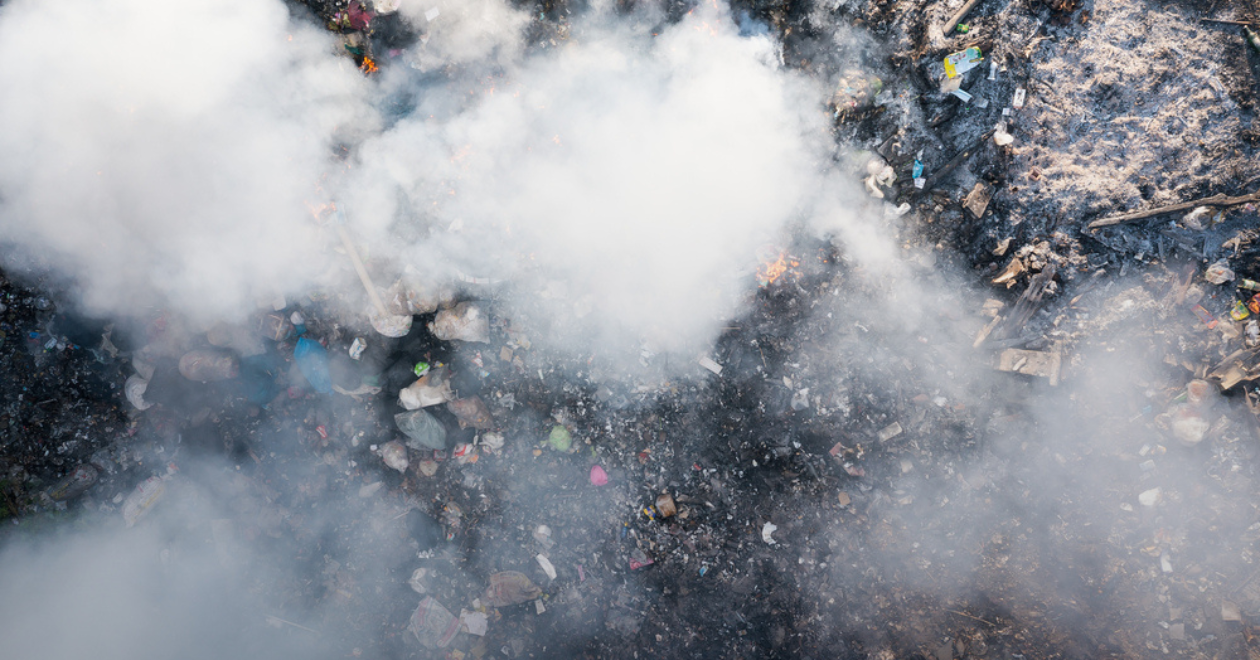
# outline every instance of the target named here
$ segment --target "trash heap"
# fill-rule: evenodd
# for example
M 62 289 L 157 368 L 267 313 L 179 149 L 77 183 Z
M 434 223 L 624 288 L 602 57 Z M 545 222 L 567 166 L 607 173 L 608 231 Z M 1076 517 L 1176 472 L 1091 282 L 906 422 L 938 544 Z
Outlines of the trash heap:
M 899 244 L 899 274 L 881 279 L 860 271 L 840 242 L 802 232 L 769 252 L 777 257 L 749 278 L 748 312 L 729 322 L 711 350 L 662 381 L 607 376 L 598 355 L 554 352 L 498 307 L 496 285 L 377 288 L 383 266 L 348 249 L 365 292 L 320 291 L 268 302 L 208 328 L 163 311 L 125 326 L 79 316 L 59 300 L 56 283 L 0 281 L 0 432 L 0 512 L 14 535 L 57 520 L 111 524 L 126 534 L 163 529 L 175 561 L 202 546 L 249 585 L 248 612 L 267 635 L 308 641 L 345 657 L 1166 657 L 1248 657 L 1258 651 L 1260 517 L 1255 510 L 1260 411 L 1260 266 L 1255 243 L 1253 58 L 1236 26 L 1200 22 L 1202 9 L 1174 3 L 954 2 L 893 1 L 816 6 L 734 3 L 780 35 L 787 63 L 837 84 L 829 109 L 839 143 L 858 146 L 851 168 Z M 388 64 L 389 3 L 318 4 L 314 9 L 365 73 Z M 890 52 L 815 45 L 856 25 L 880 38 Z M 553 4 L 537 20 L 559 24 Z

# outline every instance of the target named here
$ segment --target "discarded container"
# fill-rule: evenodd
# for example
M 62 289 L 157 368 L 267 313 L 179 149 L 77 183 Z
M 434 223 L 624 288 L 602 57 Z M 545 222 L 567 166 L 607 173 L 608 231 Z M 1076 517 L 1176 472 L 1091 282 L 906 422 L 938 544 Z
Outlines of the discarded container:
M 302 336 L 297 342 L 294 353 L 294 359 L 304 377 L 316 391 L 325 394 L 332 394 L 332 384 L 329 369 L 329 359 L 327 351 L 321 343 Z
M 423 410 L 416 410 L 395 415 L 395 422 L 399 429 L 409 438 L 407 445 L 421 452 L 426 448 L 437 450 L 445 450 L 447 437 L 446 428 L 437 419 Z
M 673 497 L 667 493 L 663 493 L 658 495 L 655 502 L 655 506 L 661 517 L 666 518 L 675 515 L 676 511 L 676 507 Z
M 1012 107 L 1015 109 L 1021 109 L 1024 107 L 1027 93 L 1025 88 L 1020 87 L 1015 90 L 1012 101 Z
M 950 54 L 944 60 L 945 71 L 948 78 L 956 78 L 979 65 L 983 58 L 981 51 L 978 47 L 971 47 L 964 50 Z
M 504 607 L 519 604 L 539 597 L 542 592 L 541 588 L 534 584 L 527 575 L 515 571 L 506 571 L 490 575 L 490 584 L 482 598 L 485 603 L 493 607 Z
M 1244 25 L 1243 28 L 1246 40 L 1251 47 L 1258 53 L 1260 53 L 1260 36 L 1248 26 Z
M 403 444 L 397 441 L 390 441 L 380 447 L 380 454 L 385 464 L 389 467 L 401 473 L 405 472 L 409 465 L 407 450 Z
M 1260 291 L 1260 282 L 1249 279 L 1243 278 L 1238 281 L 1237 286 L 1240 288 L 1253 291 Z
M 1235 279 L 1235 273 L 1228 266 L 1228 260 L 1221 259 L 1208 266 L 1204 274 L 1204 279 L 1213 284 L 1219 285 Z
M 562 425 L 555 425 L 551 431 L 548 439 L 548 443 L 555 451 L 566 452 L 570 451 L 572 444 L 572 437 L 567 428 Z
M 48 495 L 53 501 L 64 502 L 74 499 L 88 490 L 96 483 L 99 475 L 98 471 L 92 465 L 80 465 L 48 491 Z
M 447 409 L 463 423 L 479 430 L 487 430 L 493 426 L 493 419 L 487 406 L 478 396 L 454 400 L 447 403 Z
M 590 471 L 590 483 L 595 486 L 605 486 L 608 482 L 608 475 L 602 467 L 598 465 L 593 465 Z
M 178 367 L 180 373 L 187 379 L 200 382 L 220 381 L 235 378 L 239 375 L 239 363 L 232 355 L 206 350 L 195 350 L 187 353 L 181 357 Z
M 489 343 L 489 325 L 488 320 L 477 305 L 466 302 L 458 305 L 451 309 L 442 311 L 437 314 L 435 321 L 429 324 L 430 331 L 439 339 L 447 341 L 454 340 Z
M 435 370 L 426 374 L 410 385 L 399 392 L 399 405 L 408 410 L 414 410 L 435 405 L 449 401 L 452 396 L 449 381 L 445 378 L 444 370 Z
M 141 411 L 146 410 L 152 406 L 152 403 L 146 401 L 144 397 L 148 384 L 147 380 L 137 374 L 129 377 L 126 381 L 124 387 L 124 392 L 127 399 L 134 407 Z
M 548 578 L 552 580 L 556 579 L 557 574 L 553 564 L 549 560 L 546 556 L 539 554 L 534 557 L 538 563 L 548 577 Z
M 152 476 L 139 484 L 136 488 L 126 499 L 123 504 L 123 514 L 127 527 L 131 527 L 153 507 L 165 494 L 166 486 L 164 478 Z
M 431 597 L 426 596 L 420 603 L 410 619 L 409 631 L 414 635 L 422 645 L 431 648 L 443 648 L 450 644 L 460 629 L 460 621 L 448 610 L 437 601 Z

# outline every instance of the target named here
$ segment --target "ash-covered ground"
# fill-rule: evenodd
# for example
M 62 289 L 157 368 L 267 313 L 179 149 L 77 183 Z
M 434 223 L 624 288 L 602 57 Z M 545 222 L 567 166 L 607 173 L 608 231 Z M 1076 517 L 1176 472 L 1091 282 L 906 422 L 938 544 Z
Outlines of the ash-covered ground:
M 24 93 L 0 100 L 1 145 L 19 157 L 0 165 L 0 593 L 0 639 L 7 658 L 255 658 L 1248 658 L 1260 652 L 1260 511 L 1256 510 L 1260 399 L 1260 281 L 1255 200 L 1197 200 L 1254 193 L 1259 50 L 1232 21 L 1260 19 L 1242 2 L 839 1 L 778 3 L 305 3 L 192 1 L 177 7 L 125 2 L 107 14 L 86 0 L 56 6 L 12 0 L 0 5 L 0 84 Z M 957 79 L 946 75 L 943 58 L 975 46 L 984 59 Z M 66 43 L 33 68 L 22 51 Z M 1108 224 L 1110 216 L 1149 209 L 1151 216 Z

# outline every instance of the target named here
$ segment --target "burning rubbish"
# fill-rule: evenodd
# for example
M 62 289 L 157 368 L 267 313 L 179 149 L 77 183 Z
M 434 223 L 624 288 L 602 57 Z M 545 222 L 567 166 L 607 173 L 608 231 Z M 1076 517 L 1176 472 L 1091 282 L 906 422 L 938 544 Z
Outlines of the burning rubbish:
M 448 657 L 1237 658 L 1253 656 L 1260 605 L 1254 498 L 1260 407 L 1260 240 L 1256 226 L 1253 29 L 1241 2 L 1215 3 L 1211 22 L 1194 3 L 855 2 L 668 6 L 409 1 L 124 5 L 111 14 L 77 0 L 60 12 L 36 2 L 7 2 L 0 23 L 0 77 L 24 93 L 0 104 L 11 162 L 0 175 L 0 586 L 23 597 L 0 609 L 0 637 L 17 657 L 79 657 L 103 653 L 179 655 L 382 658 Z M 67 44 L 32 69 L 25 54 L 45 43 Z M 212 36 L 232 32 L 251 48 L 225 51 Z M 121 75 L 153 52 L 164 54 L 143 76 Z

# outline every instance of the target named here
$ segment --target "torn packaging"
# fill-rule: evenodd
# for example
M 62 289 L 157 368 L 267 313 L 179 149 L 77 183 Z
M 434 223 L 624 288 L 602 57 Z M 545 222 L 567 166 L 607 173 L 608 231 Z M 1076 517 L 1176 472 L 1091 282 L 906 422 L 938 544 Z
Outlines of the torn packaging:
M 443 648 L 448 646 L 460 629 L 460 620 L 432 597 L 425 597 L 412 615 L 408 629 L 418 640 L 423 645 L 430 648 Z

